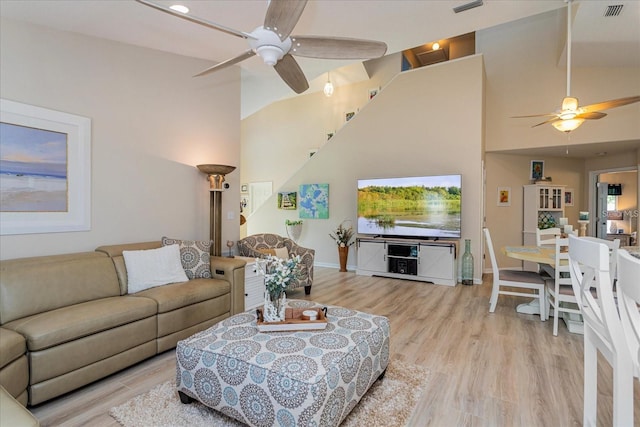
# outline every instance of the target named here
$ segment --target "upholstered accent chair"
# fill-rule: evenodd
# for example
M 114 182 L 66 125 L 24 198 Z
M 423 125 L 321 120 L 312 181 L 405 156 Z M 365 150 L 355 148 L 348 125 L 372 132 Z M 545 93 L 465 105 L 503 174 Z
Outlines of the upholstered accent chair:
M 286 238 L 276 234 L 264 233 L 248 236 L 238 241 L 238 247 L 240 255 L 250 257 L 263 258 L 267 255 L 264 251 L 269 249 L 286 248 L 288 252 L 289 256 L 295 255 L 299 255 L 301 259 L 301 263 L 298 277 L 289 284 L 289 289 L 293 289 L 304 286 L 306 295 L 310 295 L 313 278 L 313 268 L 314 264 L 315 250 L 303 247 L 297 244 L 292 239 Z

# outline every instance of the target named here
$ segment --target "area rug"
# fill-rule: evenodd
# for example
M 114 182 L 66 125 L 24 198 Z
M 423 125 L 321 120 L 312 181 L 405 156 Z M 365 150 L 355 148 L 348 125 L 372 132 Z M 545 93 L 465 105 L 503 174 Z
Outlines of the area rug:
M 383 381 L 376 381 L 359 403 L 342 423 L 342 427 L 370 426 L 399 427 L 405 426 L 413 411 L 429 378 L 429 369 L 397 360 L 391 360 Z M 140 395 L 119 406 L 112 408 L 108 413 L 124 427 L 181 427 L 240 426 L 244 425 L 199 403 L 181 404 L 173 381 L 169 381 L 155 387 L 148 392 Z

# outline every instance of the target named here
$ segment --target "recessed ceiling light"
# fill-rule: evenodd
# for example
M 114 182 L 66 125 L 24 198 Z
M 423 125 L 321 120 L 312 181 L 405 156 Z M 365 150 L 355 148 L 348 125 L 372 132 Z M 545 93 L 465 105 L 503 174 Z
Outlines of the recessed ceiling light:
M 183 5 L 178 4 L 170 6 L 170 9 L 181 13 L 186 14 L 189 12 L 189 8 Z
M 440 48 L 440 44 L 438 42 L 434 42 L 432 46 L 432 50 L 438 50 Z

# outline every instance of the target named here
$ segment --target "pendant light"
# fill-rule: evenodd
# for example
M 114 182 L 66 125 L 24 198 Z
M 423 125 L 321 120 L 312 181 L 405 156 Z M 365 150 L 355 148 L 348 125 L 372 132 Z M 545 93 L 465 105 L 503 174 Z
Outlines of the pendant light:
M 327 79 L 328 79 L 324 87 L 323 91 L 326 97 L 331 97 L 334 91 L 334 87 L 330 80 L 330 76 L 328 71 L 327 75 Z

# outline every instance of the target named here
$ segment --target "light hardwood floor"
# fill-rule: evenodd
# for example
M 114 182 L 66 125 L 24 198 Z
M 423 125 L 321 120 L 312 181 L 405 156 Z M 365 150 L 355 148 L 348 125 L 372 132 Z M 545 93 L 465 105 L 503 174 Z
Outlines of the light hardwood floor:
M 312 296 L 306 297 L 302 289 L 288 293 L 288 298 L 309 299 L 322 303 L 344 306 L 389 317 L 391 322 L 391 357 L 428 367 L 431 371 L 430 379 L 409 423 L 413 426 L 560 426 L 582 425 L 583 351 L 582 336 L 569 333 L 562 322 L 557 338 L 552 335 L 552 321 L 540 322 L 538 316 L 515 313 L 516 305 L 527 300 L 501 295 L 495 314 L 488 313 L 491 276 L 485 274 L 484 285 L 447 287 L 418 282 L 374 277 L 356 276 L 353 272 L 341 273 L 336 269 L 316 268 Z M 175 376 L 175 359 L 173 351 L 168 351 L 108 378 L 31 409 L 44 426 L 119 426 L 108 414 L 109 409 Z M 612 422 L 612 394 L 611 367 L 600 358 L 598 382 L 598 425 L 610 426 Z M 640 385 L 635 381 L 635 419 L 640 421 Z

